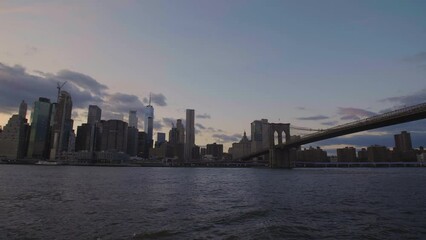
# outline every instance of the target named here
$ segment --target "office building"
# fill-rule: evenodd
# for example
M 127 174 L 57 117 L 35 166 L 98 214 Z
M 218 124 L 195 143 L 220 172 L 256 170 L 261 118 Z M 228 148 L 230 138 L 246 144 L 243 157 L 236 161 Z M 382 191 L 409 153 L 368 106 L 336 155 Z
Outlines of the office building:
M 374 145 L 367 148 L 368 160 L 370 162 L 390 162 L 391 160 L 391 154 L 388 148 L 387 148 L 384 146 Z
M 229 153 L 231 154 L 233 159 L 238 159 L 251 153 L 251 142 L 248 138 L 245 131 L 244 130 L 244 134 L 241 140 L 237 143 L 233 143 L 232 146 L 228 152 Z
M 179 141 L 179 132 L 177 128 L 174 127 L 173 126 L 169 132 L 169 140 L 168 142 L 172 145 L 174 145 L 178 143 Z
M 26 156 L 27 152 L 27 140 L 29 129 L 26 117 L 27 104 L 23 100 L 19 108 L 18 114 L 12 115 L 8 122 L 0 134 L 0 157 L 4 157 L 13 160 L 20 159 Z
M 129 125 L 128 129 L 127 142 L 127 154 L 130 156 L 137 156 L 138 152 L 138 129 L 135 127 L 130 127 Z
M 89 104 L 88 115 L 87 123 L 93 125 L 99 122 L 100 122 L 102 113 L 102 111 L 98 106 L 94 105 L 90 105 Z
M 399 134 L 394 135 L 395 145 L 395 151 L 402 152 L 407 152 L 413 150 L 412 145 L 411 137 L 410 133 L 406 132 L 407 131 L 403 131 Z
M 100 125 L 101 127 L 101 140 L 100 151 L 122 152 L 126 154 L 127 148 L 127 143 L 128 125 L 126 122 L 119 120 L 108 120 L 106 121 L 101 121 Z
M 186 112 L 186 128 L 185 151 L 185 161 L 190 161 L 193 159 L 192 156 L 193 148 L 195 145 L 195 129 L 194 125 L 195 117 L 195 111 L 192 109 L 187 109 Z
M 147 135 L 147 141 L 148 149 L 153 147 L 153 129 L 154 113 L 154 109 L 152 105 L 151 104 L 151 97 L 150 95 L 149 105 L 146 106 L 144 116 L 144 128 L 145 132 Z
M 178 143 L 184 144 L 185 142 L 185 130 L 184 126 L 182 122 L 182 119 L 177 119 L 176 127 L 178 132 Z
M 298 150 L 297 153 L 297 161 L 306 162 L 328 162 L 327 152 L 323 150 L 319 147 L 315 148 L 311 147 L 308 149 Z
M 138 133 L 137 148 L 137 156 L 140 157 L 147 158 L 148 156 L 148 151 L 146 141 L 147 143 L 147 134 L 144 132 L 139 131 Z
M 213 159 L 217 160 L 221 160 L 223 156 L 223 146 L 222 144 L 218 144 L 215 143 L 211 144 L 207 144 L 206 148 L 206 152 L 205 155 L 209 155 L 213 157 Z
M 261 150 L 269 148 L 269 124 L 267 119 L 263 119 L 259 120 L 256 120 L 251 123 L 251 151 L 254 152 L 261 151 Z
M 158 132 L 157 134 L 157 138 L 156 145 L 155 143 L 156 148 L 160 146 L 164 143 L 166 142 L 166 134 L 161 132 Z
M 133 110 L 129 111 L 129 127 L 132 127 L 138 129 L 138 122 L 137 111 Z
M 73 120 L 71 119 L 72 107 L 72 99 L 69 93 L 65 91 L 60 91 L 59 101 L 56 106 L 52 132 L 52 146 L 50 154 L 50 159 L 53 160 L 60 158 L 61 152 L 68 152 L 69 140 L 73 126 Z
M 338 162 L 355 162 L 357 161 L 356 154 L 356 149 L 352 147 L 347 147 L 343 148 L 337 149 L 337 158 Z
M 50 134 L 51 104 L 49 99 L 40 97 L 38 101 L 35 101 L 31 118 L 31 125 L 29 141 L 27 157 L 31 158 L 42 159 L 48 159 L 49 155 L 50 148 L 49 144 Z
M 369 161 L 368 160 L 368 153 L 367 149 L 363 148 L 362 149 L 358 151 L 358 155 L 357 157 L 358 161 L 363 162 Z

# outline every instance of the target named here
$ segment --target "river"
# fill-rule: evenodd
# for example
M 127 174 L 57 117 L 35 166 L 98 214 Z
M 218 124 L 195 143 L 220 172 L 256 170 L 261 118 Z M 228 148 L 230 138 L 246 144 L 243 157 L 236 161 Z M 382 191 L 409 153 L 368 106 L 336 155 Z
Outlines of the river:
M 344 168 L 310 169 L 305 168 L 288 170 L 245 168 L 166 168 L 110 167 L 46 166 L 16 165 L 0 165 L 0 239 L 426 239 L 426 168 Z

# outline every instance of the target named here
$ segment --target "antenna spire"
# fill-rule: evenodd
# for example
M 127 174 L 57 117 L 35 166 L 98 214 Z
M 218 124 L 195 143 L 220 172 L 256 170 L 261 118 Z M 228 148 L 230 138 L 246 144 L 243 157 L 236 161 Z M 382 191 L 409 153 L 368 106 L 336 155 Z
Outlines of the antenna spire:
M 149 101 L 149 106 L 151 106 L 151 94 L 150 92 Z

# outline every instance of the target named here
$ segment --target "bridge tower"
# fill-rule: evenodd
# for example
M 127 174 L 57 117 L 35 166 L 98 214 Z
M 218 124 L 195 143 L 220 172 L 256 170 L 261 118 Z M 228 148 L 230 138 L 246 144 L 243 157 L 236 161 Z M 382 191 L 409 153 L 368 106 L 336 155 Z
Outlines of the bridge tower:
M 288 148 L 281 148 L 278 146 L 282 144 L 283 135 L 281 134 L 285 133 L 286 142 L 289 142 L 291 137 L 290 132 L 290 123 L 269 123 L 269 144 L 270 142 L 269 151 L 269 160 L 271 168 L 293 168 L 294 164 L 296 160 L 296 150 Z M 275 133 L 277 133 L 278 137 L 277 145 L 275 145 Z

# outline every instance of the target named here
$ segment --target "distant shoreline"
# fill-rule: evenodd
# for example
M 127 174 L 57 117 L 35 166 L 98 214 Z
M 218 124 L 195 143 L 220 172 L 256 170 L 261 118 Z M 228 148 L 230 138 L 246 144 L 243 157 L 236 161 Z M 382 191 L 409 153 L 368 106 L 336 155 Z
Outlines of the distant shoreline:
M 46 166 L 81 166 L 110 167 L 170 167 L 183 168 L 187 167 L 196 168 L 269 168 L 268 164 L 264 163 L 235 163 L 219 162 L 213 163 L 199 162 L 175 164 L 166 164 L 157 162 L 137 163 L 110 164 L 106 163 L 59 163 L 55 162 L 42 164 L 36 162 L 22 161 L 16 161 L 12 162 L 0 162 L 0 164 L 9 165 L 23 165 Z M 387 168 L 410 167 L 426 167 L 426 162 L 296 162 L 294 168 Z

